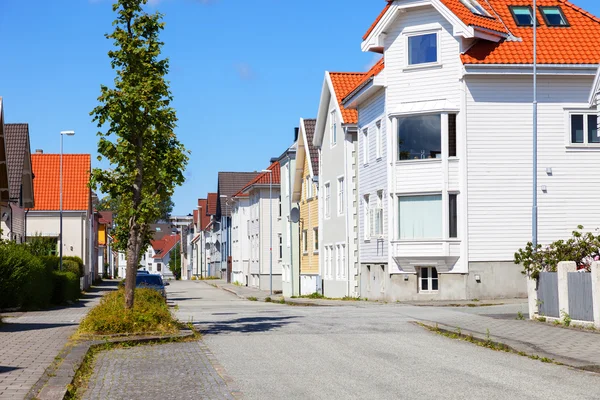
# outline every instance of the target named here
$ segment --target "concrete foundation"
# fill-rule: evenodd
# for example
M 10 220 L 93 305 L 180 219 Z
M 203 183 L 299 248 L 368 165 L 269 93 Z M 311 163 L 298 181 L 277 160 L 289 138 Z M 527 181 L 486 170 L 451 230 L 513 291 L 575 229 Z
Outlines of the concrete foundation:
M 261 290 L 268 291 L 270 290 L 270 274 L 261 274 L 259 277 L 259 287 Z M 282 291 L 282 278 L 280 274 L 272 274 L 272 291 Z
M 511 262 L 499 262 L 487 263 L 478 262 L 469 264 L 469 274 L 439 273 L 439 290 L 435 293 L 419 293 L 418 288 L 418 274 L 389 274 L 387 264 L 361 264 L 361 291 L 360 296 L 369 300 L 400 301 L 458 300 L 502 298 L 527 298 L 527 278 L 521 274 L 521 267 Z
M 300 274 L 300 283 L 301 281 L 300 287 L 301 295 L 309 295 L 317 292 L 321 293 L 321 286 L 319 283 L 319 275 L 310 275 Z
M 323 280 L 323 296 L 331 298 L 340 298 L 344 297 L 348 295 L 348 281 L 328 280 Z

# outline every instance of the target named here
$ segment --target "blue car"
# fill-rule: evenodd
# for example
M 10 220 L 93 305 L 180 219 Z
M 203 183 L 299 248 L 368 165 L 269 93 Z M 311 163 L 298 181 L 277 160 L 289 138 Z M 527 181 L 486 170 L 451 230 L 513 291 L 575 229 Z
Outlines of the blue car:
M 169 283 L 164 283 L 160 275 L 142 274 L 141 275 L 137 275 L 136 280 L 136 288 L 146 288 L 155 290 L 159 292 L 166 300 L 167 296 L 165 287 Z

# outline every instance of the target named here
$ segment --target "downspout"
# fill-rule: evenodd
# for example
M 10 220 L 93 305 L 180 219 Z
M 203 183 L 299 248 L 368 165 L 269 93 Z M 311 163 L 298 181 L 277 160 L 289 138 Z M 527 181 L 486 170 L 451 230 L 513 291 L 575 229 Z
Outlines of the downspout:
M 290 218 L 291 214 L 292 204 L 291 181 L 291 159 L 288 152 L 286 155 L 286 162 L 288 166 L 288 174 L 287 191 L 289 192 L 288 201 L 289 205 L 288 214 L 289 232 L 290 238 L 289 236 L 290 249 L 289 254 L 291 273 L 291 295 L 294 296 L 294 276 L 293 253 L 293 246 L 292 242 L 293 234 L 293 229 L 292 225 L 293 223 Z

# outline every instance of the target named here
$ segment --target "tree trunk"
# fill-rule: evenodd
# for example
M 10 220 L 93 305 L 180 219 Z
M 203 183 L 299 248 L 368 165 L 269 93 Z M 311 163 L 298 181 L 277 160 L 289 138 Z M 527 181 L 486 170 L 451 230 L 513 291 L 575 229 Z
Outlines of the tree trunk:
M 130 222 L 130 229 L 127 247 L 127 265 L 126 270 L 125 293 L 125 308 L 129 309 L 133 308 L 134 300 L 134 292 L 136 284 L 136 279 L 139 260 L 140 237 L 139 233 L 140 229 L 139 225 L 133 219 Z

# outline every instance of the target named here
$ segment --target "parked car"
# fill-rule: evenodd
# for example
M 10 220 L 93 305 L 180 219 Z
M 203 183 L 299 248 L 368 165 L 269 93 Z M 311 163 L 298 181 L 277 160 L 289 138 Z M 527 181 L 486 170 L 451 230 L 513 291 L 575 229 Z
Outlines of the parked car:
M 149 273 L 148 271 L 144 270 L 138 270 L 137 273 L 137 275 L 141 275 L 140 274 L 144 275 L 148 275 Z
M 167 296 L 165 287 L 169 283 L 164 283 L 160 275 L 144 274 L 140 274 L 142 275 L 137 275 L 136 280 L 136 288 L 146 288 L 155 290 L 159 292 L 166 300 Z

